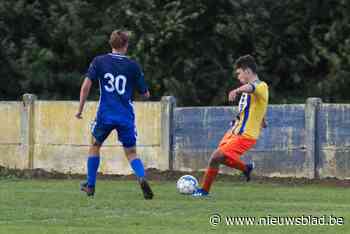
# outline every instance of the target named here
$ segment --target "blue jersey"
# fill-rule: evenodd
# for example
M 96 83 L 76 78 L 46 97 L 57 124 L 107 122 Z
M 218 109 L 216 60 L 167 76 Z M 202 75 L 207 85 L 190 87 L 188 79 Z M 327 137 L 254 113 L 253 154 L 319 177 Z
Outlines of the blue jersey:
M 134 61 L 123 55 L 115 53 L 107 54 L 95 57 L 90 65 L 86 76 L 91 80 L 99 82 L 100 90 L 100 99 L 96 119 L 96 121 L 105 124 L 134 123 L 135 116 L 132 101 L 133 92 L 135 88 L 142 94 L 146 93 L 148 89 L 144 80 L 144 76 L 140 66 Z

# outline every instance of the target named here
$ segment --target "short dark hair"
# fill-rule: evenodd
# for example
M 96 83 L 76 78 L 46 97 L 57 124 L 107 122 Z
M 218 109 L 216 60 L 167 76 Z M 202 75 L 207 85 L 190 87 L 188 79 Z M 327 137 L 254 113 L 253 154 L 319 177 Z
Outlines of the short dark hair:
M 235 68 L 237 69 L 241 69 L 246 70 L 247 68 L 251 69 L 252 72 L 257 73 L 257 65 L 255 61 L 254 57 L 248 54 L 249 55 L 245 55 L 238 58 L 235 63 Z
M 114 49 L 119 49 L 125 47 L 128 43 L 128 33 L 125 31 L 117 30 L 115 30 L 111 33 L 109 42 L 111 47 Z

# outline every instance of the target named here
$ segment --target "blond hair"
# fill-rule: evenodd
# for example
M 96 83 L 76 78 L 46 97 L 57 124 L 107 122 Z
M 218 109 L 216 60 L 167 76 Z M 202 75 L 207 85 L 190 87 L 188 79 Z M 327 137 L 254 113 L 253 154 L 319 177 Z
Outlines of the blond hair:
M 128 43 L 128 33 L 124 31 L 119 30 L 115 30 L 111 33 L 109 43 L 112 48 L 115 49 L 120 49 L 126 47 Z

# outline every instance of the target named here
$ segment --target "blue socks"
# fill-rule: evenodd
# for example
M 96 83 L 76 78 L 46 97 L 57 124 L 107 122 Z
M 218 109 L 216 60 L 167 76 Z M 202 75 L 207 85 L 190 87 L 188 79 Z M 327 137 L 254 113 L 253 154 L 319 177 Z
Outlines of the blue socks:
M 89 156 L 88 160 L 87 161 L 87 168 L 88 172 L 87 175 L 87 179 L 88 187 L 95 187 L 96 181 L 97 172 L 99 165 L 100 161 L 100 157 L 95 155 L 96 156 Z
M 134 171 L 135 175 L 140 179 L 144 179 L 145 175 L 144 167 L 142 161 L 138 158 L 134 158 L 136 159 L 133 159 L 130 163 L 131 166 Z
M 90 155 L 87 161 L 87 168 L 88 172 L 87 175 L 87 179 L 88 187 L 95 187 L 96 182 L 96 178 L 99 165 L 100 161 L 100 157 L 95 155 L 91 156 Z M 136 176 L 140 179 L 144 179 L 145 177 L 145 172 L 144 167 L 142 161 L 138 158 L 134 158 L 130 163 L 131 166 Z

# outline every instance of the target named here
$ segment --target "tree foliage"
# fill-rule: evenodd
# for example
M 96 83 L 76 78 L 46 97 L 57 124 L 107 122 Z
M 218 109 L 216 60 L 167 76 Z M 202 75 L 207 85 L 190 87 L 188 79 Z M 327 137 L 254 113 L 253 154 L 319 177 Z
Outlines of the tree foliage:
M 326 101 L 350 101 L 350 92 L 346 91 L 350 84 L 350 2 L 345 0 L 287 0 L 283 1 L 265 0 L 139 0 L 98 1 L 86 0 L 2 0 L 0 4 L 0 78 L 2 82 L 0 89 L 0 99 L 5 100 L 19 99 L 24 92 L 36 93 L 41 99 L 77 99 L 80 85 L 87 67 L 93 57 L 109 51 L 108 38 L 111 31 L 115 29 L 127 29 L 132 34 L 129 55 L 143 66 L 145 74 L 155 100 L 164 95 L 175 95 L 180 105 L 219 105 L 227 103 L 226 95 L 228 90 L 238 84 L 234 78 L 232 65 L 235 59 L 241 55 L 249 53 L 256 57 L 259 65 L 259 76 L 270 85 L 271 101 L 275 103 L 303 102 L 306 96 L 320 96 Z M 96 99 L 98 95 L 96 91 L 93 95 Z

